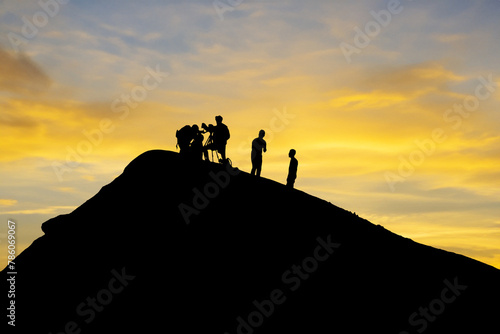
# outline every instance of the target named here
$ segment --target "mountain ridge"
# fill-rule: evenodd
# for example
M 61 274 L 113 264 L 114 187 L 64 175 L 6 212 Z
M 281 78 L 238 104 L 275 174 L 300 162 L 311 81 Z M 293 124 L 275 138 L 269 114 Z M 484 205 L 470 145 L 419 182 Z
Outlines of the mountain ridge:
M 499 329 L 494 319 L 500 312 L 498 301 L 500 270 L 464 256 L 420 244 L 400 236 L 321 199 L 264 178 L 256 178 L 242 171 L 213 163 L 185 161 L 175 152 L 153 150 L 141 154 L 124 169 L 123 173 L 71 213 L 53 218 L 41 225 L 45 235 L 38 239 L 17 258 L 17 300 L 17 330 L 45 333 L 75 332 L 92 333 L 115 331 L 130 332 L 164 329 L 184 333 L 204 332 L 217 333 L 272 333 L 289 331 L 354 333 L 372 330 L 399 333 L 461 333 Z

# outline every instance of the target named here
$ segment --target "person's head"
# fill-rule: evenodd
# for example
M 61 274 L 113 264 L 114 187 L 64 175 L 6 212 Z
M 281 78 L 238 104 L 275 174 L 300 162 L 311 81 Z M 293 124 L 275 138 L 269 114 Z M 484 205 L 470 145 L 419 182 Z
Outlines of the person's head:
M 264 138 L 265 134 L 265 131 L 264 130 L 260 130 L 259 133 L 259 138 L 262 138 L 260 139 Z
M 199 133 L 199 129 L 198 124 L 197 126 L 196 124 L 192 126 L 192 130 L 197 133 L 198 131 Z
M 295 149 L 291 149 L 289 152 L 289 157 L 291 158 L 295 156 L 296 152 L 296 150 Z
M 219 115 L 215 117 L 216 123 L 218 124 L 222 123 L 223 117 Z

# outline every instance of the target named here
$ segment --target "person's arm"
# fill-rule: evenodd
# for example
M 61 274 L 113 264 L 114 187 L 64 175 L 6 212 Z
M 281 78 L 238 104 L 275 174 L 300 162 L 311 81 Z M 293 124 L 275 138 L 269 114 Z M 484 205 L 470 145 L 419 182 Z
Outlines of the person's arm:
M 263 151 L 266 152 L 267 150 L 267 144 L 265 140 L 263 140 L 263 144 L 264 142 L 263 147 Z

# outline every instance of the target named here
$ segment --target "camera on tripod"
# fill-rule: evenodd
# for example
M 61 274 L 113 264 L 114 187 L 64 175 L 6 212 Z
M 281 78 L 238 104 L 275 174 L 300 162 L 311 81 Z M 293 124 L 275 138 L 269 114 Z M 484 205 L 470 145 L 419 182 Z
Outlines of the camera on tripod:
M 211 135 L 213 134 L 215 130 L 215 126 L 211 124 L 208 125 L 208 126 L 204 123 L 202 123 L 201 127 L 206 131 L 203 133 L 207 133 L 207 132 L 211 134 Z

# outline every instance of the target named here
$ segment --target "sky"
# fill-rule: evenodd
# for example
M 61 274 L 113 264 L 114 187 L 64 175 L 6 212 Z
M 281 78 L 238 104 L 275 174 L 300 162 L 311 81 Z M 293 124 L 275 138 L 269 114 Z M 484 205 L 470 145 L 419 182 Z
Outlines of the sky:
M 215 123 L 214 116 L 222 115 L 232 134 L 226 151 L 234 166 L 250 172 L 251 141 L 264 128 L 269 151 L 264 154 L 262 176 L 285 183 L 289 163 L 288 150 L 295 148 L 299 164 L 296 188 L 326 200 L 401 235 L 427 245 L 459 253 L 500 268 L 500 86 L 500 21 L 500 0 L 365 0 L 355 1 L 174 0 L 170 1 L 2 0 L 0 4 L 0 262 L 7 264 L 7 220 L 16 221 L 17 251 L 21 251 L 42 234 L 40 225 L 51 217 L 71 212 L 119 175 L 128 163 L 141 153 L 153 149 L 176 150 L 175 130 L 187 124 Z

